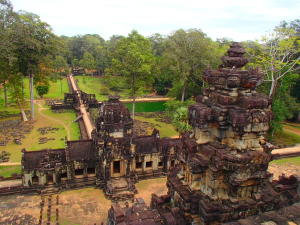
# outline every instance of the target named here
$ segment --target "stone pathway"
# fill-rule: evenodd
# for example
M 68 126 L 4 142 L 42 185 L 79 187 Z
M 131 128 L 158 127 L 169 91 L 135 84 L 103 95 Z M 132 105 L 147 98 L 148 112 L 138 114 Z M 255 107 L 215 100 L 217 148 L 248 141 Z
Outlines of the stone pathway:
M 18 186 L 22 184 L 22 180 L 20 179 L 15 179 L 17 180 L 12 180 L 0 181 L 0 188 L 7 187 L 9 187 Z

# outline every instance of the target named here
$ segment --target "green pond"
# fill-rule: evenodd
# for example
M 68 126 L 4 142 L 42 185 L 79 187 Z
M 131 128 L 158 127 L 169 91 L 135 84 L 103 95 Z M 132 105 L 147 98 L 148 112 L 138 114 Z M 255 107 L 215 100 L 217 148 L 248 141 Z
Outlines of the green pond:
M 159 101 L 157 102 L 136 102 L 135 105 L 135 112 L 158 112 L 165 111 L 165 101 Z M 130 110 L 128 111 L 132 111 L 132 103 L 125 103 L 125 106 Z

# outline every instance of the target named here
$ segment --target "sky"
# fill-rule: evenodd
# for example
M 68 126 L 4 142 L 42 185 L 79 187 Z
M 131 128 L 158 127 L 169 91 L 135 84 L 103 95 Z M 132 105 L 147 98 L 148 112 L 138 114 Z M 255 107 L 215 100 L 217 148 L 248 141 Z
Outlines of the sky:
M 201 30 L 214 40 L 225 37 L 235 41 L 256 40 L 269 32 L 283 20 L 289 21 L 297 19 L 300 19 L 300 0 L 189 0 L 11 0 L 15 10 L 23 10 L 37 14 L 44 21 L 51 25 L 54 32 L 58 35 L 63 35 L 70 36 L 88 34 L 98 34 L 106 40 L 115 34 L 122 35 L 127 35 L 131 30 L 135 29 L 140 33 L 146 36 L 156 33 L 167 35 L 180 28 L 185 29 L 196 28 Z

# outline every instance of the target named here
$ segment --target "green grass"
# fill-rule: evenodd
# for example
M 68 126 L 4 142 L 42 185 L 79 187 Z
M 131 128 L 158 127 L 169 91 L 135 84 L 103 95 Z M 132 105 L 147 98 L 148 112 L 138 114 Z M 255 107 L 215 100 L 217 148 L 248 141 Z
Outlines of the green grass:
M 69 129 L 70 133 L 70 140 L 79 140 L 80 134 L 78 123 L 74 123 L 76 116 L 72 110 L 61 113 L 53 113 L 50 109 L 43 105 L 46 109 L 38 113 L 38 108 L 37 104 L 35 108 L 36 114 L 36 121 L 33 129 L 22 141 L 22 145 L 17 145 L 11 142 L 4 146 L 0 146 L 0 151 L 5 150 L 11 153 L 10 162 L 21 162 L 21 149 L 25 148 L 27 150 L 38 150 L 50 148 L 52 149 L 63 148 L 65 147 L 65 137 L 67 136 L 67 132 L 63 125 L 64 124 Z M 45 135 L 41 135 L 37 129 L 43 127 L 51 127 L 60 128 L 56 131 Z M 55 138 L 55 139 L 43 144 L 38 144 L 39 139 L 40 137 Z M 51 118 L 46 118 L 41 115 L 41 113 Z
M 272 161 L 271 163 L 282 165 L 288 165 L 293 164 L 299 166 L 300 166 L 300 157 L 292 157 L 290 158 L 286 158 Z
M 286 122 L 288 123 L 282 123 L 285 125 L 289 127 L 291 127 L 296 128 L 300 130 L 300 124 L 298 123 L 290 123 Z
M 48 99 L 63 99 L 64 95 L 64 93 L 69 92 L 69 90 L 68 83 L 66 78 L 65 78 L 60 82 L 59 80 L 55 81 L 50 81 L 49 84 L 50 86 L 48 94 L 44 95 L 43 98 Z M 8 103 L 14 107 L 10 107 L 6 108 L 4 106 L 4 92 L 3 88 L 0 88 L 0 110 L 16 110 L 15 104 L 12 98 L 11 97 L 11 91 L 8 87 L 7 91 L 8 99 Z M 24 91 L 25 99 L 29 101 L 29 80 L 28 78 L 24 78 Z M 34 95 L 35 99 L 39 99 L 40 98 L 37 94 L 35 88 L 34 91 Z M 62 88 L 61 90 L 61 86 L 62 84 Z
M 275 144 L 280 145 L 290 145 L 299 144 L 300 142 L 300 136 L 294 133 L 290 132 L 286 130 L 280 133 L 275 134 L 274 137 L 270 138 Z
M 61 83 L 59 80 L 55 81 L 50 81 L 49 84 L 49 92 L 45 95 L 42 97 L 45 99 L 63 99 L 65 93 L 69 92 L 69 88 L 68 86 L 67 79 L 65 78 L 61 80 Z M 28 100 L 30 95 L 29 92 L 29 80 L 30 79 L 26 78 L 24 80 L 24 90 L 25 96 Z M 34 89 L 34 93 L 35 99 L 39 99 L 40 98 L 37 93 L 36 90 L 37 89 Z
M 21 172 L 21 166 L 0 166 L 0 176 L 2 176 L 6 178 L 7 177 L 11 177 L 13 173 L 20 174 Z
M 52 111 L 48 108 L 48 110 L 45 110 L 44 113 L 46 115 L 54 118 L 59 120 L 63 122 L 69 127 L 70 131 L 70 140 L 76 140 L 80 139 L 80 130 L 77 122 L 73 122 L 76 118 L 76 113 L 75 115 L 74 110 L 66 110 L 62 113 L 56 113 Z M 46 107 L 45 105 L 44 107 Z
M 108 99 L 108 95 L 112 95 L 115 94 L 114 92 L 109 90 L 109 88 L 107 88 L 104 82 L 104 79 L 106 79 L 102 77 L 82 76 L 75 76 L 75 78 L 80 89 L 85 92 L 91 94 L 95 94 L 98 101 L 104 101 Z M 127 96 L 129 94 L 125 91 L 123 92 L 119 92 L 118 94 L 123 97 Z
M 160 132 L 160 136 L 163 137 L 171 137 L 178 136 L 178 132 L 177 132 L 172 124 L 170 124 L 162 122 L 156 120 L 156 118 L 147 118 L 140 116 L 135 116 L 135 119 L 141 121 L 148 122 L 154 124 L 156 129 L 158 129 Z
M 130 96 L 130 91 L 128 87 L 128 85 L 123 77 L 117 76 L 106 76 L 100 77 L 86 76 L 82 75 L 84 76 L 75 76 L 75 78 L 78 82 L 78 85 L 81 90 L 87 93 L 96 95 L 97 100 L 102 101 L 103 101 L 107 100 L 109 95 L 118 95 L 122 97 L 120 98 L 129 98 Z M 142 90 L 136 95 L 138 96 L 142 96 L 150 93 L 149 90 L 144 89 L 146 90 Z M 119 86 L 119 91 L 113 91 L 113 88 L 108 85 L 109 84 L 116 86 Z

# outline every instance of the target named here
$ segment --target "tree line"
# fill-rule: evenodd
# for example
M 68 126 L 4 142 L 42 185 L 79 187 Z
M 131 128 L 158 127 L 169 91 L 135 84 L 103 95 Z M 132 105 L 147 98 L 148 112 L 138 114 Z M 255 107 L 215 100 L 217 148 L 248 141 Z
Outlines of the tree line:
M 104 40 L 99 34 L 89 34 L 70 37 L 55 35 L 49 25 L 41 20 L 37 15 L 23 11 L 15 12 L 9 0 L 0 0 L 0 24 L 2 28 L 0 32 L 1 43 L 0 56 L 0 80 L 1 86 L 4 90 L 4 105 L 8 104 L 6 90 L 8 86 L 11 91 L 13 98 L 22 112 L 25 104 L 23 86 L 23 78 L 28 76 L 30 83 L 30 94 L 32 117 L 34 119 L 33 96 L 33 87 L 43 90 L 41 87 L 49 85 L 50 80 L 61 80 L 70 67 L 82 67 L 89 71 L 98 71 L 105 76 L 109 75 L 113 77 L 118 76 L 125 80 L 125 87 L 129 89 L 134 101 L 136 97 L 146 89 L 161 95 L 166 95 L 178 100 L 168 104 L 169 108 L 173 109 L 172 104 L 178 106 L 180 113 L 184 111 L 181 107 L 186 107 L 187 101 L 200 94 L 205 84 L 202 79 L 203 71 L 208 68 L 216 68 L 221 64 L 220 57 L 225 54 L 232 40 L 224 38 L 220 38 L 215 41 L 210 38 L 200 29 L 177 30 L 168 35 L 156 34 L 146 37 L 134 30 L 126 36 L 114 35 L 108 40 Z M 299 110 L 300 92 L 299 66 L 300 48 L 300 19 L 289 22 L 283 22 L 276 26 L 272 32 L 258 41 L 246 41 L 242 43 L 246 49 L 250 62 L 246 67 L 259 67 L 264 71 L 265 77 L 260 90 L 271 97 L 273 101 L 272 107 L 275 114 L 273 122 L 273 131 L 281 130 L 281 121 L 292 117 Z M 113 88 L 118 90 L 118 85 L 124 87 L 123 83 L 113 78 Z

